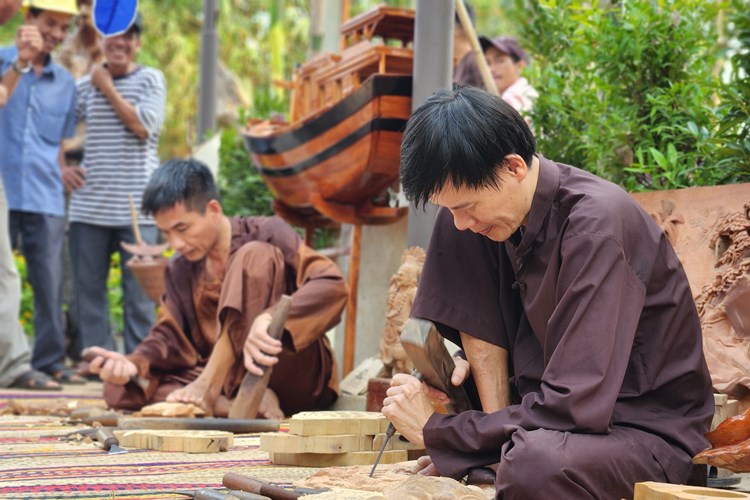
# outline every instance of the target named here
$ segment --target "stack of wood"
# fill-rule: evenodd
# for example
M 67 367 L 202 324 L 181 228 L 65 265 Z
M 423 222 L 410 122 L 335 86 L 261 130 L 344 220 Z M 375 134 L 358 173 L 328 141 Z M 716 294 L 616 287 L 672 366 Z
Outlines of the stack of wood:
M 381 413 L 356 411 L 321 411 L 319 412 L 301 412 L 290 418 L 288 432 L 262 433 L 260 437 L 260 449 L 270 454 L 270 459 L 274 464 L 313 467 L 368 465 L 374 463 L 385 437 L 388 421 Z M 426 454 L 425 450 L 405 441 L 397 432 L 385 448 L 380 463 L 389 464 L 410 460 Z

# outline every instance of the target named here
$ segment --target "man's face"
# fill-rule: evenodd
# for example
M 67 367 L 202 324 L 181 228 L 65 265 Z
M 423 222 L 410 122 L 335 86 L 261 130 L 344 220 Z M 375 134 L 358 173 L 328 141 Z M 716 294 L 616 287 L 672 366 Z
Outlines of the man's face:
M 480 234 L 494 241 L 502 242 L 508 239 L 524 221 L 530 206 L 530 198 L 521 183 L 527 174 L 512 172 L 505 167 L 498 167 L 498 174 L 500 181 L 499 188 L 491 187 L 486 187 L 479 189 L 472 189 L 465 187 L 457 188 L 450 183 L 442 190 L 430 199 L 433 203 L 447 208 L 452 212 L 456 228 L 462 231 L 467 230 Z
M 136 31 L 131 29 L 127 32 L 116 36 L 106 37 L 103 40 L 103 53 L 111 70 L 127 70 L 130 64 L 135 61 L 137 55 L 141 47 L 141 40 L 139 35 Z
M 30 12 L 26 14 L 26 23 L 34 25 L 39 29 L 43 42 L 41 52 L 49 54 L 59 45 L 63 42 L 68 31 L 73 16 L 70 14 L 51 11 L 43 10 L 35 18 Z
M 161 210 L 154 215 L 157 228 L 161 230 L 171 247 L 191 262 L 202 260 L 219 242 L 219 230 L 222 213 L 221 207 L 215 199 L 208 203 L 204 215 L 197 211 L 189 210 L 181 202 L 170 208 Z
M 517 81 L 521 76 L 521 72 L 526 63 L 522 60 L 515 63 L 512 58 L 509 54 L 501 52 L 494 47 L 488 47 L 484 52 L 486 60 L 491 72 L 499 93 L 503 92 Z

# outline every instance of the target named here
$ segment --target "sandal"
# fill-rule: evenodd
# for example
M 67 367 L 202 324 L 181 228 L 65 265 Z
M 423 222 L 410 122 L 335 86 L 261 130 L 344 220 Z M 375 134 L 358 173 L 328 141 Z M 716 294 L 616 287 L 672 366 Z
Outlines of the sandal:
M 82 385 L 86 383 L 86 379 L 77 374 L 69 368 L 64 367 L 60 369 L 47 374 L 53 378 L 53 379 L 62 384 L 73 385 Z
M 62 390 L 62 385 L 45 373 L 34 369 L 30 369 L 17 377 L 11 385 L 10 388 L 33 390 L 41 390 L 58 391 Z

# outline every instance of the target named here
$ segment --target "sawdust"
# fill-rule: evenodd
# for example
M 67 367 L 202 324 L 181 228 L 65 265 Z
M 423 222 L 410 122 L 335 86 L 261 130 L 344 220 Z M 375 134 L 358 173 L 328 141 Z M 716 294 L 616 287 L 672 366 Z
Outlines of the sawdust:
M 66 399 L 57 399 L 45 401 L 33 401 L 17 399 L 9 399 L 7 403 L 7 407 L 3 409 L 2 414 L 21 415 L 36 415 L 67 416 L 77 410 L 85 408 L 91 408 L 104 409 L 103 403 L 97 405 L 88 400 Z

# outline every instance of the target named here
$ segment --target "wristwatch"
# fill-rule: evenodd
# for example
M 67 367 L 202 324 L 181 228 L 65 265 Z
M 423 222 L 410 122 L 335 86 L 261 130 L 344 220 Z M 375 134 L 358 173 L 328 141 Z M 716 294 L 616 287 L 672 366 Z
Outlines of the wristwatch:
M 17 58 L 16 58 L 12 61 L 11 66 L 13 70 L 20 74 L 24 74 L 29 72 L 32 68 L 32 65 L 30 61 L 24 68 L 19 67 Z

